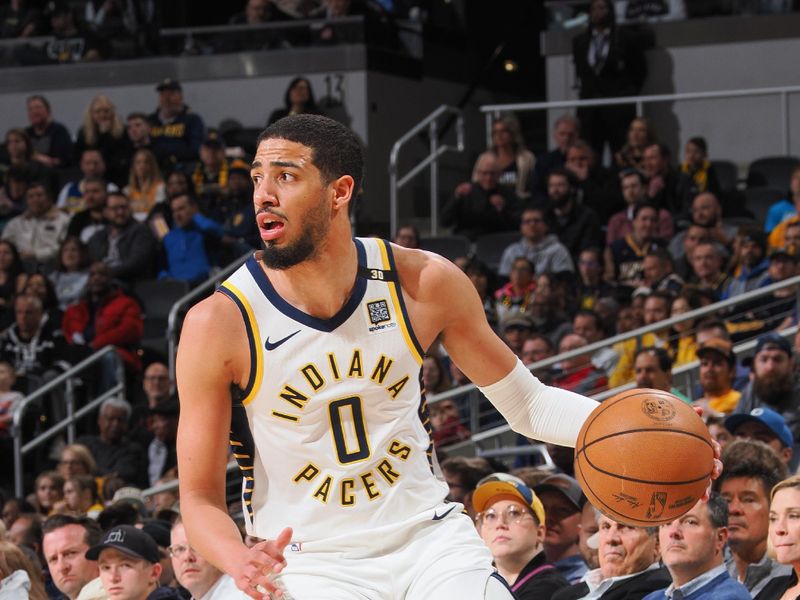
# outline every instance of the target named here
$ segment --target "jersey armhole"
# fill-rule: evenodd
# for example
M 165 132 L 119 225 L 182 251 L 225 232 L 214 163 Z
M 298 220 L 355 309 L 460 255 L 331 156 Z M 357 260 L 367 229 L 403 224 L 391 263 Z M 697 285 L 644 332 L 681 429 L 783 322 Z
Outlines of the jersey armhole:
M 250 304 L 242 292 L 234 285 L 229 280 L 218 287 L 217 291 L 230 299 L 238 308 L 242 316 L 247 336 L 250 360 L 250 366 L 247 384 L 241 390 L 242 405 L 246 405 L 251 402 L 260 386 L 263 375 L 263 359 L 260 342 L 260 335 L 254 313 Z

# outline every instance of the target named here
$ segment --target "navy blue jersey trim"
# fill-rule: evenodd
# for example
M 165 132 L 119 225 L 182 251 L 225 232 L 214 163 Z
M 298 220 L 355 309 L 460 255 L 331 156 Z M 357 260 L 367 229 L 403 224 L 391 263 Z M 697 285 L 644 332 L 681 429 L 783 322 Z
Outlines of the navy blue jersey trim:
M 367 286 L 367 279 L 357 276 L 351 296 L 347 302 L 336 315 L 329 319 L 321 319 L 308 314 L 294 307 L 281 297 L 274 288 L 255 257 L 250 257 L 245 264 L 257 284 L 268 300 L 275 308 L 286 316 L 308 327 L 324 332 L 331 332 L 344 323 L 355 311 L 363 299 Z M 366 266 L 366 253 L 362 243 L 358 239 L 353 239 L 357 250 L 359 266 Z
M 257 371 L 257 360 L 258 350 L 256 346 L 256 342 L 251 323 L 246 310 L 240 299 L 229 289 L 223 286 L 219 286 L 217 290 L 232 300 L 241 312 L 245 327 L 249 346 L 250 362 L 249 377 L 245 388 L 241 390 L 242 397 L 248 397 L 253 388 L 255 382 Z
M 424 357 L 425 353 L 420 344 L 416 336 L 404 302 L 402 288 L 399 281 L 399 275 L 387 284 L 395 286 L 397 295 L 404 320 L 407 326 L 408 332 L 412 342 L 417 350 L 420 356 Z M 380 240 L 379 242 L 384 244 L 387 254 L 391 271 L 397 273 L 397 270 L 392 250 L 391 245 L 387 240 Z

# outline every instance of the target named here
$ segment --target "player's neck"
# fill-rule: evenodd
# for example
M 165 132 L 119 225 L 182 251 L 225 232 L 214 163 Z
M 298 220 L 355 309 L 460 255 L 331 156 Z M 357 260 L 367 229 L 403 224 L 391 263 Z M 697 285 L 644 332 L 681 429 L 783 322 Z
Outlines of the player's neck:
M 337 232 L 332 229 L 315 257 L 300 264 L 285 270 L 268 270 L 268 278 L 281 297 L 296 308 L 318 318 L 327 319 L 336 315 L 350 297 L 356 280 L 358 265 L 357 251 L 349 232 Z

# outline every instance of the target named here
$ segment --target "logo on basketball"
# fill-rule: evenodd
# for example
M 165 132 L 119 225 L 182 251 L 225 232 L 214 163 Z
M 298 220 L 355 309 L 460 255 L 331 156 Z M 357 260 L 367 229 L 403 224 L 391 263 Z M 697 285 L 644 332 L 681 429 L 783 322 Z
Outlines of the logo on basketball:
M 649 398 L 642 401 L 642 410 L 645 415 L 654 420 L 659 421 L 670 421 L 675 417 L 676 413 L 675 409 L 667 399 L 657 398 Z
M 652 493 L 646 515 L 646 519 L 656 519 L 660 518 L 665 509 L 667 498 L 667 493 L 662 491 L 657 491 Z

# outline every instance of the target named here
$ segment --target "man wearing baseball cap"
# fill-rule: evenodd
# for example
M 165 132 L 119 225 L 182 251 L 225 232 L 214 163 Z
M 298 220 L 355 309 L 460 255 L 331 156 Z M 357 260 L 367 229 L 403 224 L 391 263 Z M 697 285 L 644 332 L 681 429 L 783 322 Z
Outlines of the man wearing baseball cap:
M 159 552 L 156 542 L 147 534 L 141 530 L 129 525 L 121 525 L 111 529 L 105 534 L 101 543 L 90 548 L 85 555 L 87 559 L 97 561 L 102 585 L 110 600 L 157 600 L 180 599 L 177 591 L 171 588 L 158 588 L 162 568 L 159 562 Z
M 580 552 L 579 541 L 582 512 L 586 499 L 577 481 L 566 474 L 554 474 L 545 479 L 533 489 L 544 506 L 546 517 L 546 531 L 543 545 L 546 557 L 571 584 L 578 582 L 589 569 Z
M 782 416 L 792 433 L 793 440 L 797 440 L 800 435 L 800 381 L 795 373 L 793 351 L 791 344 L 787 339 L 777 333 L 771 332 L 758 337 L 752 367 L 751 380 L 742 391 L 742 396 L 734 413 L 750 413 L 753 409 L 761 407 L 770 408 Z M 790 466 L 793 470 L 800 455 L 795 447 Z
M 168 78 L 161 81 L 156 88 L 159 95 L 158 108 L 148 117 L 151 125 L 150 137 L 153 148 L 157 155 L 167 157 L 169 163 L 173 165 L 192 162 L 198 158 L 199 148 L 205 136 L 205 125 L 201 117 L 195 113 L 191 112 L 185 103 L 181 84 L 176 79 Z
M 792 456 L 794 442 L 792 434 L 783 417 L 775 411 L 765 407 L 758 407 L 745 414 L 734 414 L 725 420 L 725 428 L 738 438 L 752 439 L 763 442 L 769 446 L 782 462 L 788 466 Z
M 545 536 L 545 510 L 538 496 L 518 478 L 502 473 L 494 473 L 479 481 L 472 498 L 473 506 L 477 512 L 476 523 L 480 535 L 492 553 L 495 567 L 509 585 L 517 600 L 532 600 L 551 597 L 556 591 L 570 585 L 553 564 L 548 563 L 544 553 L 543 544 Z
M 736 372 L 736 358 L 730 341 L 719 337 L 714 337 L 704 341 L 695 352 L 700 362 L 699 376 L 704 395 L 695 402 L 713 413 L 730 414 L 736 407 L 742 394 L 732 387 L 733 378 Z

